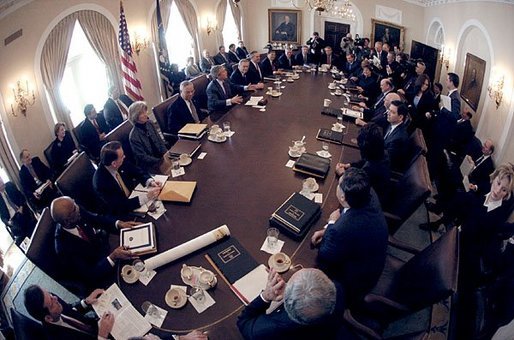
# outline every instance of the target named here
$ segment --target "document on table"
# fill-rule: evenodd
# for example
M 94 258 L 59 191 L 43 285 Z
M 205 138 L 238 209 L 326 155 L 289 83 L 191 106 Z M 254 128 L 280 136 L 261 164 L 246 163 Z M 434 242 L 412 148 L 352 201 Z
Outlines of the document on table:
M 168 178 L 168 176 L 164 175 L 151 175 L 156 182 L 160 182 L 162 188 L 166 182 Z M 139 184 L 134 188 L 134 191 L 144 192 L 148 192 L 150 188 L 144 187 L 143 185 Z
M 250 106 L 258 105 L 259 101 L 261 101 L 263 98 L 263 96 L 251 96 L 249 100 L 247 101 L 245 105 Z
M 96 313 L 100 318 L 106 312 L 111 312 L 114 316 L 115 320 L 111 334 L 117 340 L 127 339 L 133 337 L 139 337 L 144 335 L 150 331 L 152 327 L 148 321 L 139 313 L 122 292 L 116 283 L 114 283 L 104 292 L 92 306 Z

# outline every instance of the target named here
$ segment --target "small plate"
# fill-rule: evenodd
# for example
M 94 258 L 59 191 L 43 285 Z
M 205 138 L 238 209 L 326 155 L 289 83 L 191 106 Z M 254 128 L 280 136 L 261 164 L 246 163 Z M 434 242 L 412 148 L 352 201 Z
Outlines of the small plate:
M 270 268 L 274 268 L 278 273 L 283 273 L 289 270 L 289 269 L 291 265 L 291 260 L 287 254 L 280 252 L 278 253 L 273 255 L 269 258 L 268 263 L 268 264 Z
M 191 164 L 192 162 L 192 158 L 189 157 L 184 160 L 180 159 L 179 162 L 180 166 L 187 166 Z
M 171 308 L 176 309 L 182 308 L 187 302 L 187 296 L 185 292 L 181 289 L 177 288 L 170 288 L 172 289 L 168 290 L 165 296 L 165 301 L 167 305 Z M 177 299 L 173 299 L 173 296 L 177 296 Z
M 272 92 L 271 96 L 275 98 L 276 98 L 281 96 L 282 94 L 282 92 L 280 92 L 273 94 Z
M 288 151 L 288 155 L 292 158 L 296 158 L 300 157 L 302 153 L 298 152 L 299 153 L 293 153 L 290 151 Z
M 294 81 L 294 79 L 288 79 L 287 82 L 289 83 L 293 83 Z
M 316 152 L 317 155 L 323 158 L 330 158 L 332 156 L 329 152 L 324 150 L 321 150 Z
M 344 94 L 342 93 L 335 92 L 333 93 L 337 96 L 341 96 Z
M 213 138 L 210 136 L 209 135 L 208 140 L 216 143 L 222 143 L 227 141 L 227 137 L 226 136 L 222 136 L 224 137 L 220 140 L 216 139 L 218 138 Z
M 122 278 L 126 283 L 131 284 L 132 284 L 138 281 L 140 273 L 133 268 L 133 266 L 128 265 L 124 265 L 122 269 L 121 274 Z
M 341 128 L 332 127 L 331 130 L 335 132 L 341 132 L 344 130 Z

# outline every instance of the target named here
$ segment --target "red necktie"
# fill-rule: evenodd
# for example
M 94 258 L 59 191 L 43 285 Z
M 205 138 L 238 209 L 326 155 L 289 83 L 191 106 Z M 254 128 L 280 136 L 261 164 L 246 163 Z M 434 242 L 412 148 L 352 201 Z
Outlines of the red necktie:
M 90 240 L 89 236 L 87 235 L 83 229 L 79 226 L 75 227 L 77 228 L 79 234 L 82 239 L 89 242 Z

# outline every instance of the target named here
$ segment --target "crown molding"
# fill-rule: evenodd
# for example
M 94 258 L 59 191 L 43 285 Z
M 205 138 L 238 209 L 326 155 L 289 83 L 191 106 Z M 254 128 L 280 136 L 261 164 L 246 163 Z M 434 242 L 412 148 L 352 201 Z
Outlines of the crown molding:
M 514 0 L 403 0 L 403 1 L 424 7 L 430 7 L 448 4 L 453 3 L 477 2 L 486 2 L 501 3 L 514 5 Z

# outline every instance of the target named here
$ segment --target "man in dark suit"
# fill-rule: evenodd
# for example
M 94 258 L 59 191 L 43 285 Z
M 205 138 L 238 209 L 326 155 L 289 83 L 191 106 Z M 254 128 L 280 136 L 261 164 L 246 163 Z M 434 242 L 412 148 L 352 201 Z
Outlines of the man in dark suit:
M 320 268 L 330 277 L 344 285 L 347 304 L 350 308 L 361 302 L 362 298 L 374 287 L 384 267 L 386 254 L 388 235 L 387 225 L 375 192 L 371 189 L 368 177 L 363 169 L 349 168 L 343 173 L 336 191 L 336 196 L 342 208 L 337 209 L 330 215 L 327 227 L 314 233 L 311 240 L 312 244 L 319 248 L 317 259 Z
M 255 90 L 255 85 L 251 85 L 245 86 L 232 84 L 228 78 L 226 69 L 220 65 L 216 65 L 211 70 L 211 76 L 212 80 L 207 87 L 208 104 L 208 108 L 211 119 L 215 121 L 219 119 L 224 114 L 234 105 L 240 104 L 244 101 L 240 94 L 247 90 Z
M 190 123 L 199 123 L 207 116 L 200 108 L 194 97 L 195 90 L 193 82 L 187 81 L 183 81 L 180 85 L 180 96 L 175 101 L 167 110 L 167 132 L 177 135 L 179 130 L 187 124 Z
M 471 123 L 472 113 L 465 109 L 461 114 L 461 118 L 457 122 L 453 133 L 450 139 L 448 147 L 448 151 L 453 152 L 457 155 L 458 158 L 462 159 L 463 153 L 466 149 L 468 145 L 471 141 L 474 135 L 474 131 Z
M 50 207 L 52 219 L 57 223 L 55 234 L 55 248 L 62 270 L 62 274 L 65 279 L 75 281 L 84 287 L 89 288 L 98 287 L 98 285 L 108 285 L 113 282 L 116 262 L 135 258 L 132 252 L 120 246 L 110 252 L 107 230 L 114 233 L 119 233 L 118 228 L 129 228 L 138 224 L 134 222 L 128 222 L 118 221 L 110 216 L 103 216 L 91 213 L 75 204 L 74 200 L 66 196 L 55 198 Z
M 399 171 L 403 171 L 410 160 L 405 158 L 407 152 L 408 142 L 408 138 L 407 127 L 405 121 L 408 116 L 408 108 L 402 101 L 393 101 L 389 107 L 387 118 L 389 125 L 384 132 L 384 145 L 391 162 L 391 169 Z
M 256 298 L 246 307 L 238 318 L 237 324 L 240 331 L 245 339 L 306 339 L 310 338 L 329 339 L 334 338 L 340 326 L 340 319 L 344 310 L 344 294 L 340 285 L 331 281 L 320 269 L 306 268 L 294 273 L 286 284 L 279 274 L 273 268 L 269 273 L 267 285 L 260 295 Z M 284 304 L 267 315 L 266 311 L 272 301 L 279 301 L 284 297 Z
M 214 60 L 210 55 L 210 53 L 208 50 L 204 49 L 202 52 L 202 57 L 200 61 L 200 68 L 202 71 L 203 72 L 209 73 L 211 68 L 216 64 Z
M 112 130 L 128 118 L 128 109 L 133 102 L 128 96 L 124 94 L 120 95 L 119 89 L 115 86 L 111 86 L 109 89 L 109 97 L 105 104 L 103 109 L 104 115 L 105 120 L 109 128 Z
M 218 65 L 224 64 L 228 66 L 230 66 L 234 63 L 230 61 L 226 52 L 225 51 L 225 47 L 223 46 L 219 46 L 219 51 L 214 57 L 215 64 Z
M 25 237 L 31 237 L 32 233 L 37 222 L 32 212 L 26 204 L 26 200 L 22 193 L 16 188 L 16 185 L 11 182 L 4 183 L 0 177 L 0 216 L 5 225 L 9 227 L 16 239 L 16 243 L 22 242 Z
M 104 291 L 101 289 L 96 289 L 87 297 L 71 305 L 65 302 L 55 295 L 37 285 L 30 285 L 24 292 L 24 303 L 27 310 L 31 316 L 42 323 L 44 331 L 49 339 L 64 340 L 72 339 L 81 340 L 107 339 L 113 327 L 115 319 L 112 313 L 107 312 L 100 318 L 100 322 L 85 313 L 92 311 L 91 305 L 96 302 L 98 298 Z
M 250 78 L 248 74 L 250 61 L 246 59 L 242 59 L 238 64 L 238 68 L 234 70 L 234 71 L 230 77 L 230 82 L 233 84 L 237 85 L 246 86 L 250 84 Z
M 311 54 L 313 55 L 313 63 L 314 63 L 318 64 L 321 57 L 322 51 L 325 47 L 326 45 L 324 40 L 320 37 L 318 32 L 313 32 L 313 34 L 310 38 L 306 43 L 307 46 L 309 46 Z
M 305 45 L 301 47 L 301 52 L 295 55 L 294 60 L 295 58 L 295 65 L 304 65 L 314 63 L 313 57 L 314 57 L 309 51 L 309 46 Z
M 333 54 L 333 50 L 330 46 L 326 46 L 324 50 L 325 52 L 320 58 L 320 63 L 321 65 L 326 64 L 331 66 L 329 67 L 337 67 L 338 69 L 341 67 L 341 63 L 339 58 L 337 55 Z
M 260 62 L 260 68 L 263 75 L 263 77 L 272 77 L 274 72 L 277 70 L 276 56 L 276 52 L 272 50 L 270 50 L 267 54 L 266 58 Z
M 420 75 L 424 74 L 426 67 L 425 63 L 421 60 L 416 61 L 416 66 L 414 72 L 415 73 L 409 73 L 406 77 L 406 79 L 402 86 L 402 88 L 398 90 L 398 92 L 408 97 L 408 98 L 412 98 L 417 95 L 415 87 L 416 83 L 416 81 Z
M 229 47 L 228 57 L 231 62 L 234 63 L 238 63 L 240 59 L 236 51 L 236 45 L 234 44 L 230 44 Z
M 355 60 L 355 55 L 354 53 L 350 53 L 346 55 L 346 62 L 343 67 L 342 71 L 345 73 L 346 77 L 357 77 L 361 72 L 361 70 L 360 63 Z
M 105 142 L 105 138 L 106 134 L 110 131 L 105 120 L 102 115 L 98 115 L 97 111 L 92 104 L 87 104 L 84 109 L 85 119 L 79 126 L 80 141 L 89 151 L 93 158 L 98 158 L 101 148 Z
M 124 216 L 136 209 L 146 204 L 154 201 L 158 196 L 160 192 L 160 183 L 156 182 L 149 174 L 136 167 L 129 162 L 124 160 L 125 156 L 120 142 L 116 141 L 112 141 L 102 147 L 100 158 L 100 163 L 93 177 L 93 188 L 100 198 L 105 204 L 109 213 L 119 216 Z M 131 192 L 139 183 L 148 189 L 146 195 L 137 197 L 129 198 Z
M 245 46 L 243 41 L 239 41 L 238 44 L 238 46 L 236 50 L 237 55 L 239 58 L 240 59 L 245 59 L 247 58 L 249 53 L 246 47 Z
M 361 112 L 365 113 L 363 114 L 363 120 L 357 118 L 355 122 L 357 125 L 362 126 L 370 122 L 375 123 L 382 128 L 382 132 L 386 130 L 388 126 L 387 116 L 387 112 L 390 105 L 393 101 L 400 101 L 401 99 L 397 93 L 393 92 L 389 92 L 384 98 L 383 105 L 375 108 L 366 109 L 360 108 Z M 358 108 L 360 107 L 354 107 L 354 109 Z
M 473 191 L 478 193 L 479 196 L 482 196 L 489 192 L 491 187 L 490 176 L 493 172 L 495 168 L 492 156 L 494 152 L 494 145 L 491 139 L 486 139 L 483 144 L 482 149 L 482 155 L 476 159 L 472 160 L 472 164 L 474 164 L 473 169 L 468 176 L 469 182 L 470 182 L 469 189 Z
M 250 54 L 250 65 L 248 75 L 250 77 L 250 81 L 252 84 L 256 84 L 262 82 L 263 80 L 264 75 L 259 65 L 260 63 L 260 54 L 256 51 L 252 51 Z
M 384 105 L 386 96 L 394 90 L 394 88 L 391 80 L 387 78 L 382 79 L 380 82 L 380 94 L 375 100 L 376 94 L 376 78 L 366 75 L 371 74 L 371 68 L 368 66 L 364 66 L 363 71 L 363 75 L 359 77 L 358 83 L 360 88 L 362 88 L 362 95 L 366 102 L 360 102 L 359 105 L 353 108 L 357 110 L 363 112 L 364 121 L 372 120 L 379 113 L 376 111 L 385 112 L 381 109 Z M 383 122 L 379 125 L 386 129 L 385 122 Z M 370 107 L 365 103 L 373 103 Z M 389 109 L 387 105 L 385 109 Z
M 37 157 L 32 157 L 30 153 L 27 149 L 23 149 L 20 154 L 20 159 L 22 163 L 19 173 L 21 185 L 25 196 L 35 205 L 37 209 L 41 209 L 49 205 L 53 198 L 57 197 L 57 193 L 52 183 L 53 178 L 51 170 Z M 47 187 L 43 190 L 36 190 L 45 184 Z
M 295 64 L 293 54 L 291 49 L 287 48 L 284 53 L 284 54 L 280 56 L 278 60 L 279 65 L 279 69 L 280 68 L 288 70 L 291 70 Z
M 377 57 L 380 61 L 380 65 L 383 70 L 386 66 L 387 64 L 387 53 L 383 48 L 383 44 L 381 41 L 377 41 L 374 45 L 374 49 L 372 50 L 370 54 L 370 58 Z

